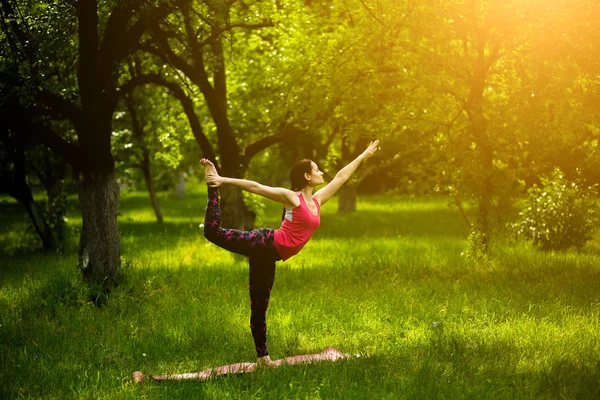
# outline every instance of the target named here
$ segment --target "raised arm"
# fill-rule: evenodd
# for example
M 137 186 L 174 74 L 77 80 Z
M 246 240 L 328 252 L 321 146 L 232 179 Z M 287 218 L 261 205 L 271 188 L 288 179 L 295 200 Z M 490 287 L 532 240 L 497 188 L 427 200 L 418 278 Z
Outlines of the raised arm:
M 313 197 L 322 205 L 326 203 L 343 185 L 355 171 L 362 162 L 372 156 L 376 151 L 380 140 L 375 140 L 369 144 L 366 150 L 355 159 L 339 171 L 331 182 L 316 192 Z
M 206 173 L 206 182 L 209 187 L 216 188 L 226 185 L 237 187 L 245 191 L 259 195 L 282 204 L 285 208 L 293 208 L 299 205 L 299 200 L 297 195 L 293 191 L 284 188 L 267 186 L 251 180 L 224 177 L 219 175 L 213 165 L 212 162 L 206 159 L 202 159 L 200 162 L 205 169 Z

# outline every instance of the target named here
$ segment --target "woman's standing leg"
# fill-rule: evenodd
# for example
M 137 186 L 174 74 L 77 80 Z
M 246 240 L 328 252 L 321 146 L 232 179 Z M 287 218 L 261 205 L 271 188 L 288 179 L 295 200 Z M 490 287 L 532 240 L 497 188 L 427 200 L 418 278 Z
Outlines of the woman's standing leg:
M 266 316 L 272 287 L 274 282 L 276 266 L 276 258 L 266 255 L 256 255 L 249 257 L 250 270 L 249 277 L 249 286 L 251 311 L 250 326 L 254 341 L 257 354 L 257 357 L 263 357 L 268 355 L 268 350 L 266 336 L 267 332 L 266 323 Z

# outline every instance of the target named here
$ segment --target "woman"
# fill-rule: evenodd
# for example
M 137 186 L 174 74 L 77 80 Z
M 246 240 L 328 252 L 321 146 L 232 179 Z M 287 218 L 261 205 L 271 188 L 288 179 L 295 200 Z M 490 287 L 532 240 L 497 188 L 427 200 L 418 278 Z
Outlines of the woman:
M 328 201 L 350 177 L 362 162 L 370 157 L 376 152 L 379 140 L 370 143 L 364 152 L 337 173 L 334 179 L 328 184 L 314 193 L 314 188 L 324 183 L 323 174 L 315 163 L 309 160 L 302 160 L 295 163 L 290 172 L 291 189 L 269 187 L 250 180 L 230 178 L 219 176 L 212 162 L 206 159 L 199 161 L 205 169 L 208 191 L 208 202 L 204 225 L 204 235 L 208 240 L 225 249 L 248 257 L 250 266 L 249 281 L 251 312 L 250 326 L 255 343 L 259 365 L 274 366 L 275 362 L 269 358 L 266 340 L 266 315 L 271 289 L 275 278 L 276 260 L 286 260 L 299 252 L 308 241 L 320 223 L 320 207 Z M 246 231 L 221 228 L 221 212 L 217 188 L 224 185 L 230 185 L 281 203 L 284 208 L 284 217 L 281 227 L 276 230 L 266 228 Z

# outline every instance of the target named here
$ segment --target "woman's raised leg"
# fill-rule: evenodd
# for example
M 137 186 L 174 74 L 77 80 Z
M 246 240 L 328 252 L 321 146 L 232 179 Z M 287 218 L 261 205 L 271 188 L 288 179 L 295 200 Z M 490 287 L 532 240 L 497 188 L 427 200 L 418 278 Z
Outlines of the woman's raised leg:
M 251 254 L 261 242 L 262 236 L 260 230 L 248 231 L 221 228 L 221 222 L 222 216 L 219 201 L 218 189 L 208 187 L 208 201 L 204 223 L 204 236 L 210 241 L 218 246 L 230 251 L 247 256 Z

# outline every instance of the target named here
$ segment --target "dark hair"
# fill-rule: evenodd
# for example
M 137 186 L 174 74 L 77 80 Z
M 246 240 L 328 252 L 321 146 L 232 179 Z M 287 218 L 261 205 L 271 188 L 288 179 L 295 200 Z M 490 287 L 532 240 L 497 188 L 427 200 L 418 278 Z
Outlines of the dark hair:
M 310 174 L 312 170 L 312 161 L 308 159 L 303 159 L 296 162 L 292 167 L 290 171 L 291 190 L 295 191 L 299 191 L 309 183 L 304 176 L 306 173 Z
M 308 183 L 304 175 L 307 173 L 310 174 L 312 170 L 312 160 L 308 159 L 303 159 L 296 162 L 292 167 L 290 171 L 291 191 L 299 191 L 307 185 Z M 286 211 L 284 206 L 282 213 L 282 221 L 284 220 Z

